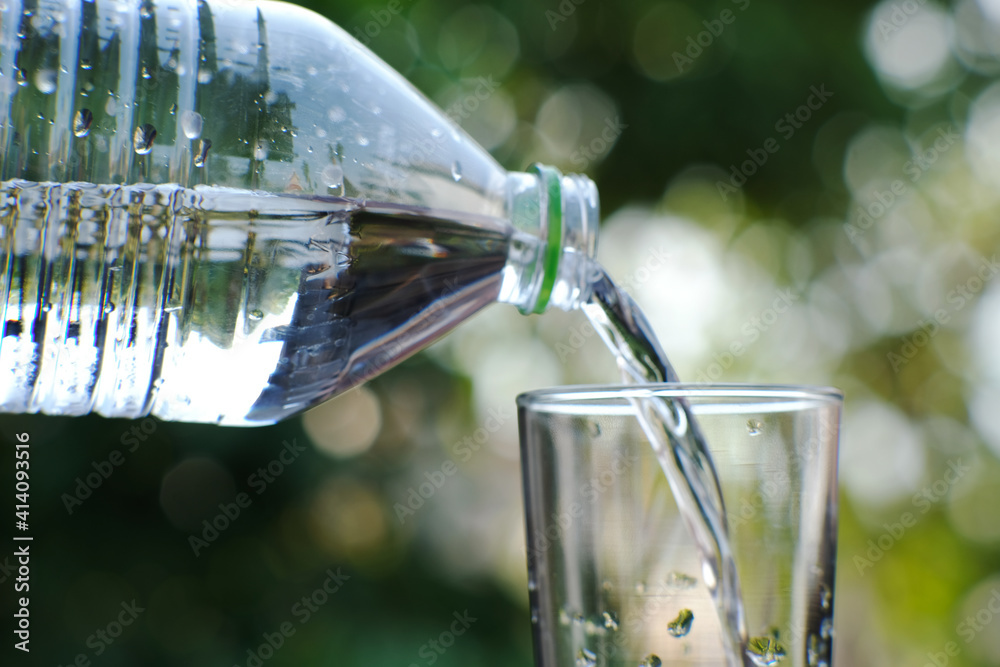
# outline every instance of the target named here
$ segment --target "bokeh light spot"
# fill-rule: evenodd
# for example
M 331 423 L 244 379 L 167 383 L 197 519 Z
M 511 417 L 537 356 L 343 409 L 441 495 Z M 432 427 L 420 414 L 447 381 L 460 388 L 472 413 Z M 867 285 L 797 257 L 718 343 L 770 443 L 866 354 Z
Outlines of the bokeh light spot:
M 344 458 L 358 455 L 369 449 L 381 429 L 382 421 L 381 409 L 377 396 L 367 387 L 362 386 L 337 397 L 310 410 L 303 415 L 303 427 L 309 437 L 319 450 L 335 458 Z

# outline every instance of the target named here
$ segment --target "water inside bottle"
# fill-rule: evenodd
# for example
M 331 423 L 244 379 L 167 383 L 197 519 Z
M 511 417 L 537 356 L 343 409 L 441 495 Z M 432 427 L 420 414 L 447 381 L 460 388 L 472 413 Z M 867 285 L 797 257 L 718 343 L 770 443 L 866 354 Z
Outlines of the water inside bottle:
M 0 256 L 6 258 L 0 285 L 0 368 L 10 375 L 0 385 L 0 410 L 78 415 L 94 410 L 106 416 L 136 417 L 150 412 L 165 419 L 243 425 L 272 423 L 365 381 L 421 348 L 497 298 L 511 235 L 503 221 L 466 215 L 460 218 L 425 209 L 343 198 L 268 194 L 227 188 L 8 181 L 0 184 Z

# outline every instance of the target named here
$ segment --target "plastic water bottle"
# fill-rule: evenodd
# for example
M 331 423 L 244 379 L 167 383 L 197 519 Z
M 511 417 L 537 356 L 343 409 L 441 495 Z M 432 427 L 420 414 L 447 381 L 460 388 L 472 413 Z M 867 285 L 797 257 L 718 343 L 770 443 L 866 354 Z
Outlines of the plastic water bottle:
M 271 423 L 314 405 L 379 373 L 426 346 L 487 304 L 506 301 L 528 314 L 550 307 L 573 308 L 586 298 L 587 257 L 594 255 L 598 203 L 591 181 L 538 166 L 526 173 L 507 173 L 421 94 L 344 31 L 306 9 L 281 3 L 178 0 L 0 0 L 0 367 L 0 410 L 135 417 L 151 413 L 164 419 L 246 425 Z

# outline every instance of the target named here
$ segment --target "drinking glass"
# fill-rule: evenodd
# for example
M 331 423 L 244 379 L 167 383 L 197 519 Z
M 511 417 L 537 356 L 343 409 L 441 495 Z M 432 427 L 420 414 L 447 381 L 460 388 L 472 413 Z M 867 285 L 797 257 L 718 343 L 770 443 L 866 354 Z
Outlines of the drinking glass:
M 744 665 L 831 666 L 837 517 L 837 448 L 842 396 L 833 389 L 779 386 L 657 384 L 641 386 L 567 387 L 525 393 L 518 398 L 527 534 L 530 594 L 536 667 L 561 667 L 726 665 L 722 630 L 697 550 L 655 454 L 637 419 L 638 401 L 661 400 L 686 403 L 704 435 L 715 464 L 728 517 L 728 531 L 741 586 L 751 656 L 741 656 Z

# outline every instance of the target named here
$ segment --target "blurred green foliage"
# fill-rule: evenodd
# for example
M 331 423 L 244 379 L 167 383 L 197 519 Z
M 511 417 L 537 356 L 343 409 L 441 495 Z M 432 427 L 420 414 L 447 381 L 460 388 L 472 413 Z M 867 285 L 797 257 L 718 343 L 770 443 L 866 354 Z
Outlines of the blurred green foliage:
M 773 286 L 793 285 L 808 303 L 795 344 L 784 329 L 762 331 L 753 351 L 722 370 L 727 381 L 831 382 L 846 389 L 849 428 L 845 432 L 837 627 L 840 665 L 922 665 L 952 642 L 961 649 L 949 665 L 1000 665 L 999 626 L 986 626 L 967 641 L 960 625 L 989 599 L 976 596 L 1000 584 L 999 467 L 988 446 L 988 420 L 970 418 L 972 402 L 990 412 L 992 360 L 970 332 L 990 315 L 982 283 L 965 306 L 948 305 L 953 320 L 900 366 L 891 363 L 950 292 L 974 274 L 975 262 L 944 261 L 938 253 L 957 245 L 989 258 L 998 241 L 996 184 L 988 179 L 989 153 L 969 170 L 975 146 L 959 148 L 921 170 L 892 214 L 883 211 L 854 245 L 843 227 L 905 175 L 906 161 L 927 150 L 942 123 L 965 128 L 976 100 L 993 82 L 989 48 L 972 53 L 962 40 L 988 22 L 963 1 L 950 8 L 922 2 L 917 16 L 948 15 L 947 60 L 923 73 L 906 68 L 933 48 L 878 56 L 908 25 L 928 28 L 920 39 L 932 46 L 934 22 L 907 16 L 898 30 L 880 34 L 871 3 L 806 4 L 777 0 L 704 3 L 503 0 L 484 4 L 398 0 L 307 4 L 356 35 L 375 22 L 368 45 L 446 110 L 484 76 L 503 84 L 486 109 L 459 122 L 509 169 L 522 170 L 535 159 L 586 172 L 597 182 L 608 223 L 603 240 L 622 266 L 641 266 L 646 248 L 624 247 L 634 235 L 686 233 L 721 267 L 751 261 L 768 278 L 759 284 L 730 280 L 729 321 L 719 316 L 701 352 L 678 348 L 674 362 L 693 376 L 728 346 L 746 316 L 771 299 Z M 32 441 L 32 653 L 27 663 L 4 642 L 4 664 L 69 665 L 81 653 L 100 665 L 240 665 L 288 620 L 297 630 L 263 665 L 529 665 L 532 659 L 526 602 L 515 437 L 508 430 L 410 519 L 394 508 L 452 453 L 451 445 L 479 427 L 487 407 L 513 409 L 512 397 L 490 387 L 536 388 L 536 381 L 614 381 L 613 369 L 591 346 L 567 359 L 551 351 L 580 320 L 554 313 L 522 323 L 514 312 L 492 333 L 471 323 L 456 339 L 372 381 L 358 404 L 318 417 L 250 431 L 178 424 L 83 418 L 0 416 L 1 470 L 12 470 L 14 433 L 29 433 Z M 378 432 L 348 456 L 336 446 L 318 447 L 323 419 L 346 419 L 365 406 L 378 414 Z M 975 466 L 974 474 L 923 510 L 913 497 L 959 457 Z M 188 539 L 243 491 L 252 502 L 196 557 Z M 135 598 L 144 614 L 98 657 L 93 636 Z M 305 624 L 292 611 L 339 567 L 349 578 Z M 250 478 L 278 457 L 286 440 L 308 448 L 258 495 Z M 778 145 L 731 198 L 721 201 L 718 188 L 772 137 Z M 125 461 L 81 503 L 67 508 L 65 498 L 116 450 Z M 776 125 L 807 102 L 813 86 L 825 86 L 834 95 L 787 138 Z M 857 564 L 906 510 L 919 521 L 867 568 Z M 728 9 L 736 17 L 681 69 L 674 58 Z M 478 620 L 440 657 L 427 647 L 465 610 Z M 531 367 L 490 362 L 498 336 L 508 337 Z M 654 279 L 645 292 L 686 291 L 707 282 L 705 275 L 683 274 L 691 284 Z M 666 312 L 665 341 L 703 313 Z M 13 611 L 12 577 L 5 568 L 0 575 L 4 619 Z M 615 117 L 622 127 L 609 141 L 597 141 Z M 885 20 L 904 2 L 880 4 Z M 0 488 L 10 498 L 10 478 L 5 473 Z M 804 349 L 783 359 L 775 349 Z M 380 25 L 390 5 L 402 9 Z M 0 565 L 13 549 L 0 545 Z

